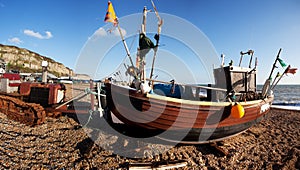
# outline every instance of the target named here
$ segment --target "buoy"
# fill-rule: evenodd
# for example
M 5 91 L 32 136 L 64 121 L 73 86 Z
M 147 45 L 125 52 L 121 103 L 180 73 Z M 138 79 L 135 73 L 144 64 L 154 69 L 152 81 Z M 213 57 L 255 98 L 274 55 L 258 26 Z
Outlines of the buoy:
M 236 104 L 232 106 L 231 111 L 231 116 L 235 118 L 242 118 L 243 117 L 245 112 L 243 106 L 241 104 L 235 103 Z

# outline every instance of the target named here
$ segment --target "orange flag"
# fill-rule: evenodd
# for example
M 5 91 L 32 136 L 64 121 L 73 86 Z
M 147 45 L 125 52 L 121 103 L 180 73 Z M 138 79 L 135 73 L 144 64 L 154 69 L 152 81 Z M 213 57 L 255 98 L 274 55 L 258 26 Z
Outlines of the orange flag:
M 108 3 L 108 7 L 104 21 L 107 22 L 111 22 L 115 24 L 113 25 L 117 25 L 118 22 L 117 19 L 114 9 L 111 2 L 109 0 Z

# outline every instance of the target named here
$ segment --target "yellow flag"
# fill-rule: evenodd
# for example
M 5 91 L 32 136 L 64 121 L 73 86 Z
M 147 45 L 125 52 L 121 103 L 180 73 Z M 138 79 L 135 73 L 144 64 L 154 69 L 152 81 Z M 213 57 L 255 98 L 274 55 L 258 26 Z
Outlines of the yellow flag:
M 113 7 L 111 2 L 109 0 L 108 2 L 108 7 L 106 15 L 104 21 L 107 22 L 111 22 L 115 24 L 117 24 L 117 18 Z

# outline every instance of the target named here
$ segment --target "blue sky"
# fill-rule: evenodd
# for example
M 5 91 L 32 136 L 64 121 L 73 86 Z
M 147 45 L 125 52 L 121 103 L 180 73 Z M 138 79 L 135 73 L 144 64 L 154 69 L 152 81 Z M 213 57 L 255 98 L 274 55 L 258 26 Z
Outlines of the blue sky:
M 259 73 L 258 82 L 262 83 L 269 73 L 274 60 L 279 49 L 282 48 L 281 58 L 288 64 L 290 64 L 294 67 L 300 68 L 300 55 L 299 51 L 300 43 L 300 1 L 296 0 L 243 0 L 239 1 L 231 0 L 192 0 L 188 1 L 180 0 L 154 0 L 159 11 L 163 13 L 174 15 L 184 19 L 198 27 L 207 37 L 213 45 L 218 55 L 225 53 L 227 64 L 232 58 L 236 64 L 239 59 L 239 52 L 253 49 L 255 52 L 254 56 L 258 57 L 258 69 Z M 82 49 L 87 42 L 99 28 L 103 27 L 108 24 L 103 22 L 107 7 L 107 0 L 74 1 L 70 0 L 31 0 L 27 1 L 17 0 L 0 0 L 0 19 L 2 22 L 0 28 L 0 44 L 14 45 L 31 50 L 56 60 L 73 69 Z M 140 13 L 144 5 L 152 9 L 150 0 L 112 0 L 116 13 L 119 18 L 132 14 Z M 295 83 L 300 84 L 300 74 L 286 76 L 281 83 Z M 192 37 L 187 29 L 186 35 Z M 162 38 L 161 43 L 168 45 Z M 274 72 L 283 71 L 279 69 Z

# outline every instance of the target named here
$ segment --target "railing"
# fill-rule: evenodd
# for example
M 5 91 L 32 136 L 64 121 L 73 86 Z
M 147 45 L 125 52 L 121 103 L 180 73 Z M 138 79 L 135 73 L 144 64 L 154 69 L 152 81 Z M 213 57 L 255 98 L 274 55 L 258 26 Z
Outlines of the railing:
M 187 86 L 197 88 L 199 88 L 211 90 L 220 91 L 227 92 L 227 89 L 218 88 L 205 86 L 195 85 L 188 84 L 178 83 L 173 83 L 175 84 L 183 86 Z M 159 80 L 150 79 L 146 79 L 147 81 L 151 81 L 153 85 L 153 82 L 165 83 L 166 84 L 173 84 L 172 82 L 168 82 Z
M 173 85 L 174 89 L 176 84 L 177 85 L 183 87 L 182 91 L 180 92 L 180 96 L 177 96 L 177 98 L 179 97 L 182 99 L 192 100 L 199 101 L 199 100 L 204 101 L 218 101 L 222 100 L 222 101 L 226 99 L 228 94 L 227 93 L 227 89 L 212 87 L 208 86 L 196 85 L 180 83 L 172 82 L 168 82 L 159 80 L 147 79 L 147 80 L 151 82 L 152 86 L 153 86 L 155 82 L 160 83 Z M 205 90 L 204 92 L 201 90 Z M 175 96 L 170 95 L 173 97 Z

